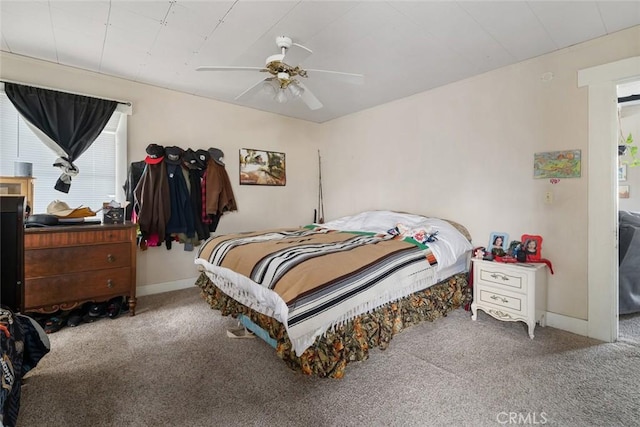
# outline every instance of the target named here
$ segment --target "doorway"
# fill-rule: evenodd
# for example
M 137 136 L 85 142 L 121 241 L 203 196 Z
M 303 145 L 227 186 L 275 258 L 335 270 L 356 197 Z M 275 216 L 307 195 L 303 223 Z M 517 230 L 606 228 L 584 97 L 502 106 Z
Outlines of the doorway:
M 619 242 L 619 269 L 618 273 L 619 283 L 618 339 L 626 341 L 640 342 L 640 306 L 637 301 L 640 294 L 640 238 L 640 168 L 634 160 L 638 157 L 637 153 L 632 155 L 631 150 L 627 144 L 627 140 L 633 140 L 636 147 L 640 136 L 640 81 L 617 84 L 618 110 L 618 125 L 619 147 L 624 147 L 623 151 L 619 148 L 618 179 Z
M 588 306 L 587 336 L 608 342 L 612 342 L 618 339 L 618 277 L 617 158 L 617 145 L 612 142 L 617 140 L 617 84 L 634 80 L 640 80 L 640 57 L 633 57 L 611 63 L 585 69 L 578 71 L 578 86 L 588 88 L 589 141 L 588 212 Z

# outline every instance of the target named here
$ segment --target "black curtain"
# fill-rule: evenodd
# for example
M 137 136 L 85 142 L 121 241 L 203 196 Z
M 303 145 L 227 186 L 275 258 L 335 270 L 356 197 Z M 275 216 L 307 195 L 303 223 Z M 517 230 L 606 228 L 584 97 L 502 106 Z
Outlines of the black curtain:
M 111 117 L 117 106 L 118 102 L 10 83 L 5 83 L 5 91 L 9 99 L 18 111 L 27 122 L 41 131 L 44 136 L 37 133 L 41 140 L 60 156 L 53 165 L 62 168 L 62 174 L 55 185 L 55 189 L 68 194 L 71 183 L 71 177 L 76 175 L 79 171 L 73 163 L 81 154 L 85 152 L 100 134 Z

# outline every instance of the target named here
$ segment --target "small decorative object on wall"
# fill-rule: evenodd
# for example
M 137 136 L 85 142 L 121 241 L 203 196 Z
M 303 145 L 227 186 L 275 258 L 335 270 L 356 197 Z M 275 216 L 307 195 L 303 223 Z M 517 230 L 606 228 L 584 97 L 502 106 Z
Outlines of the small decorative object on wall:
M 248 149 L 240 149 L 239 156 L 240 168 L 240 185 L 259 185 L 282 186 L 286 185 L 285 153 L 274 152 L 262 150 Z
M 524 234 L 521 238 L 522 245 L 522 249 L 525 253 L 526 257 L 526 261 L 533 261 L 540 260 L 541 258 L 542 241 L 543 241 L 542 237 L 538 235 L 532 235 Z
M 509 236 L 508 233 L 500 232 L 492 232 L 490 235 L 489 243 L 487 247 L 489 252 L 493 253 L 495 255 L 502 256 L 506 250 L 508 246 L 507 245 Z
M 618 181 L 626 181 L 627 179 L 627 165 L 625 164 L 618 166 Z
M 629 185 L 620 185 L 622 186 L 618 186 L 618 192 L 619 198 L 624 199 L 628 199 L 629 197 L 630 188 Z
M 534 153 L 534 178 L 577 178 L 581 176 L 581 150 L 567 150 L 565 151 L 544 152 Z

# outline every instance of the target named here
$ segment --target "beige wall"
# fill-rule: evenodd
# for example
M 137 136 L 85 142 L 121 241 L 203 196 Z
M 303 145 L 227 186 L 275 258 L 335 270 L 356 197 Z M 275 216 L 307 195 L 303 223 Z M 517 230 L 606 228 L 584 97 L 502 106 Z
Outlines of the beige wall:
M 525 233 L 543 235 L 543 256 L 551 260 L 556 274 L 549 276 L 548 309 L 553 313 L 580 319 L 587 319 L 587 204 L 588 118 L 587 89 L 577 87 L 577 70 L 640 54 L 640 26 L 602 38 L 320 125 L 298 121 L 170 91 L 2 53 L 1 78 L 134 102 L 134 112 L 129 121 L 129 160 L 140 160 L 149 142 L 195 148 L 219 147 L 224 151 L 240 212 L 224 216 L 218 231 L 223 232 L 307 223 L 311 220 L 317 197 L 317 149 L 321 149 L 326 220 L 368 209 L 394 209 L 454 219 L 468 226 L 476 245 L 485 246 L 491 231 L 505 231 L 514 239 Z M 283 151 L 287 156 L 287 187 L 237 186 L 237 149 L 246 147 Z M 192 278 L 193 253 L 187 253 L 179 246 L 171 251 L 158 247 L 139 254 L 139 286 Z M 552 184 L 547 180 L 533 179 L 532 165 L 534 152 L 582 149 L 582 176 Z M 553 204 L 544 204 L 545 192 L 553 192 Z M 547 81 L 541 77 L 550 72 L 554 77 Z
M 0 57 L 0 74 L 3 79 L 112 99 L 132 101 L 133 113 L 128 119 L 128 162 L 144 159 L 146 146 L 152 142 L 167 146 L 175 145 L 185 148 L 219 148 L 224 152 L 227 172 L 230 176 L 238 206 L 238 212 L 225 214 L 216 232 L 221 233 L 309 223 L 313 221 L 313 211 L 317 203 L 317 145 L 311 137 L 318 125 L 239 107 L 203 98 L 44 62 L 4 53 Z M 164 246 L 138 252 L 138 287 L 196 278 L 197 272 L 193 263 L 195 252 L 185 252 L 182 245 L 174 245 L 170 252 Z M 286 153 L 287 183 L 284 187 L 238 186 L 238 152 L 239 148 L 256 148 Z
M 468 227 L 477 246 L 486 246 L 491 231 L 504 231 L 517 238 L 526 233 L 543 235 L 543 256 L 553 262 L 555 274 L 549 276 L 548 311 L 579 319 L 587 319 L 587 228 L 588 94 L 586 88 L 577 88 L 577 70 L 640 54 L 640 26 L 632 29 L 394 102 L 325 124 L 321 130 L 322 138 L 324 191 L 327 217 L 331 218 L 365 209 L 389 208 L 455 219 Z M 549 180 L 533 179 L 533 157 L 535 152 L 582 149 L 582 176 L 552 184 Z M 553 204 L 544 204 L 546 191 L 553 192 Z M 542 76 L 553 72 L 553 79 L 546 81 Z

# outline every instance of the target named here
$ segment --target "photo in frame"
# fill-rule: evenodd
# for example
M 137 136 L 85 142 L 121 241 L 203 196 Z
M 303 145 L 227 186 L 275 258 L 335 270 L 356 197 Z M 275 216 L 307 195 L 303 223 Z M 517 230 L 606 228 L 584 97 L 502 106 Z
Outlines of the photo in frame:
M 501 249 L 502 251 L 506 251 L 508 247 L 508 241 L 509 237 L 508 233 L 502 232 L 491 232 L 490 235 L 489 242 L 487 248 L 488 252 L 492 253 L 494 249 Z
M 533 235 L 523 234 L 521 238 L 522 246 L 522 250 L 526 253 L 526 262 L 541 260 L 541 254 L 543 238 L 539 235 Z
M 243 148 L 239 150 L 239 159 L 240 185 L 255 185 L 282 186 L 286 185 L 286 168 L 285 153 Z
M 627 179 L 627 165 L 625 164 L 618 166 L 618 181 L 626 181 Z

